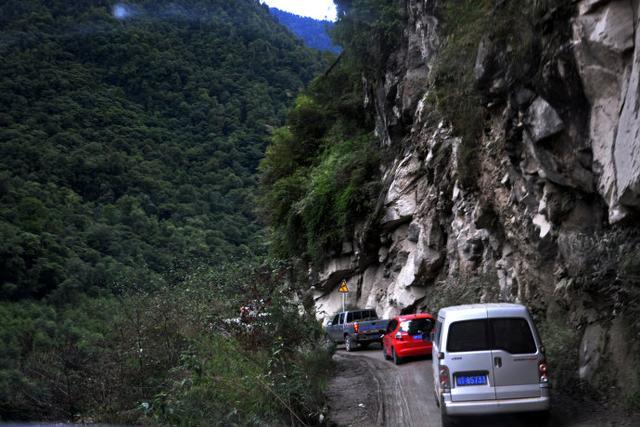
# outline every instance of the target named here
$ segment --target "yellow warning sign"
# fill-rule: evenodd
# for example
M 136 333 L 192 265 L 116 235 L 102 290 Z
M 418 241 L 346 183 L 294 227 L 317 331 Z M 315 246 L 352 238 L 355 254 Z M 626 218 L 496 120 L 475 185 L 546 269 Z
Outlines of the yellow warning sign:
M 340 283 L 339 292 L 344 293 L 348 293 L 349 291 L 347 284 L 347 282 L 344 278 Z

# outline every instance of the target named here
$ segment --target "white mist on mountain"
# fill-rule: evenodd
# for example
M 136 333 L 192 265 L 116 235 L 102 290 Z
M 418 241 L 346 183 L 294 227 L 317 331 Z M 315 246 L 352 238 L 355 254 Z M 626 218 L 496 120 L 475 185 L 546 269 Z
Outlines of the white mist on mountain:
M 212 14 L 206 7 L 198 9 L 177 3 L 173 2 L 168 4 L 155 7 L 142 7 L 135 5 L 120 3 L 115 4 L 112 8 L 112 15 L 115 19 L 123 21 L 133 19 L 156 20 L 175 20 L 198 21 Z
M 114 5 L 112 9 L 112 13 L 115 18 L 120 20 L 124 20 L 129 18 L 135 15 L 135 13 L 131 7 L 127 5 L 120 3 Z

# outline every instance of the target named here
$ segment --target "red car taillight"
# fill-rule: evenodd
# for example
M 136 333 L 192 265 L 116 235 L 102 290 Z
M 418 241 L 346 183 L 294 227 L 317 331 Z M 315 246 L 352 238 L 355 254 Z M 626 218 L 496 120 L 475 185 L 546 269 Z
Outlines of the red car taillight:
M 353 326 L 354 328 L 354 330 L 356 334 L 359 333 L 359 323 L 357 322 L 355 322 Z
M 539 371 L 539 379 L 541 383 L 548 383 L 548 373 L 546 361 L 545 362 L 544 360 L 540 362 L 538 367 Z
M 449 368 L 445 365 L 440 365 L 439 370 L 439 379 L 440 389 L 445 392 L 449 391 L 451 387 L 450 381 L 450 377 Z

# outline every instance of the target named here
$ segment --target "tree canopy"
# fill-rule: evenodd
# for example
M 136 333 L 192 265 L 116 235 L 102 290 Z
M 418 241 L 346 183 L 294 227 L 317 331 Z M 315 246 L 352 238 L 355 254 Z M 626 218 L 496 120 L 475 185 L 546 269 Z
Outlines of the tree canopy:
M 319 53 L 309 49 L 270 17 L 267 9 L 253 0 L 187 0 L 177 3 L 155 0 L 135 1 L 122 5 L 110 0 L 73 2 L 61 0 L 7 0 L 0 4 L 0 192 L 0 299 L 20 299 L 74 291 L 95 292 L 133 271 L 146 271 L 149 276 L 174 268 L 177 263 L 203 261 L 210 265 L 265 251 L 254 211 L 256 168 L 263 155 L 270 129 L 282 126 L 286 110 L 296 94 L 325 64 Z

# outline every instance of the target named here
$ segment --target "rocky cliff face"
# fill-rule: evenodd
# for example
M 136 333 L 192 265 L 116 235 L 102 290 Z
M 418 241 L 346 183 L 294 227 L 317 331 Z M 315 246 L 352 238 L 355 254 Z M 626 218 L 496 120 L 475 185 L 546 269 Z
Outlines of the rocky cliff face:
M 551 7 L 535 27 L 537 53 L 529 59 L 533 77 L 525 81 L 514 81 L 502 54 L 513 46 L 492 44 L 489 39 L 479 40 L 474 73 L 484 101 L 484 129 L 473 150 L 477 165 L 473 188 L 464 188 L 459 181 L 460 170 L 471 167 L 460 153 L 463 142 L 430 102 L 432 87 L 430 76 L 442 40 L 437 0 L 407 0 L 401 3 L 408 17 L 403 46 L 390 57 L 383 79 L 368 82 L 365 101 L 377 114 L 377 133 L 382 144 L 397 155 L 384 166 L 383 191 L 374 210 L 357 228 L 352 242 L 344 242 L 342 253 L 333 257 L 318 271 L 312 272 L 318 317 L 328 316 L 342 306 L 336 283 L 347 277 L 350 288 L 349 305 L 374 308 L 385 317 L 418 310 L 436 311 L 440 306 L 464 302 L 517 301 L 531 306 L 551 350 L 563 351 L 568 369 L 588 383 L 623 388 L 628 395 L 638 389 L 640 380 L 634 366 L 638 361 L 636 311 L 640 273 L 638 217 L 640 206 L 640 41 L 638 0 L 580 0 L 567 13 Z

